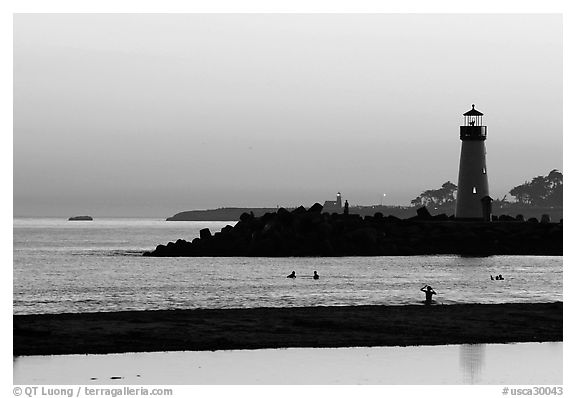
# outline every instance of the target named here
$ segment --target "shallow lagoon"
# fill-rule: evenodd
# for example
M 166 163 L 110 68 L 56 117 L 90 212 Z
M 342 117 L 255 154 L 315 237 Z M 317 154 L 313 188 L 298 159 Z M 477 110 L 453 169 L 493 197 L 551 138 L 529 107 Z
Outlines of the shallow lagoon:
M 15 357 L 14 362 L 14 384 L 191 384 L 275 384 L 368 384 L 401 385 L 429 384 L 435 385 L 475 384 L 546 385 L 559 385 L 563 383 L 562 366 L 562 342 L 544 343 L 491 344 L 399 347 L 303 348 L 221 351 L 209 352 L 165 352 L 98 355 L 74 355 Z

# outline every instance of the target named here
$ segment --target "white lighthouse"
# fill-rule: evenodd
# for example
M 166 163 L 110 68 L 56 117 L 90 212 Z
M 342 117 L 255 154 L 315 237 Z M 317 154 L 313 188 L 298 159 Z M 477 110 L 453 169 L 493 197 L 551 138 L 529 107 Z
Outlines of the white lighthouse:
M 486 162 L 486 153 L 485 142 L 487 134 L 487 127 L 482 125 L 482 120 L 483 114 L 475 109 L 475 105 L 472 105 L 472 109 L 464 114 L 464 125 L 460 127 L 460 138 L 462 142 L 460 159 L 456 205 L 456 218 L 481 219 L 485 217 L 483 213 L 483 198 L 489 197 L 489 192 Z

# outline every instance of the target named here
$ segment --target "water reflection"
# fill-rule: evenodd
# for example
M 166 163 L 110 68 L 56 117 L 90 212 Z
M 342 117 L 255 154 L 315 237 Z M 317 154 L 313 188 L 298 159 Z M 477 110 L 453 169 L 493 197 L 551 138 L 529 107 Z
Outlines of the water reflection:
M 477 384 L 481 379 L 482 371 L 484 366 L 486 345 L 484 344 L 466 344 L 460 346 L 459 354 L 461 370 L 464 384 Z
M 14 384 L 206 384 L 227 385 L 277 384 L 378 384 L 401 385 L 494 384 L 523 384 L 556 385 L 562 384 L 562 342 L 556 343 L 533 343 L 399 347 L 366 347 L 322 349 L 304 348 L 202 352 L 165 352 L 94 355 L 32 356 L 14 358 Z

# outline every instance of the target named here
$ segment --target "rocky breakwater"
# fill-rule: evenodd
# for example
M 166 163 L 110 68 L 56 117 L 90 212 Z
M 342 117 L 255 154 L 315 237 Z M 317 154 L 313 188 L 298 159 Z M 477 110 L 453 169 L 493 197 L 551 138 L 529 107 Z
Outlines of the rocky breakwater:
M 159 245 L 152 252 L 145 252 L 144 256 L 167 257 L 233 256 L 244 257 L 361 256 L 454 254 L 469 255 L 562 255 L 563 224 L 558 223 L 526 221 L 516 218 L 502 216 L 491 222 L 463 221 L 442 215 L 433 216 L 424 208 L 420 208 L 417 215 L 409 219 L 400 219 L 393 216 L 384 216 L 380 213 L 363 217 L 357 215 L 322 213 L 322 206 L 317 203 L 308 209 L 301 206 L 292 211 L 281 208 L 274 212 L 267 213 L 259 217 L 246 213 L 242 214 L 238 223 L 233 227 L 229 225 L 214 234 L 208 229 L 200 230 L 200 236 L 190 242 L 182 239 L 163 245 Z

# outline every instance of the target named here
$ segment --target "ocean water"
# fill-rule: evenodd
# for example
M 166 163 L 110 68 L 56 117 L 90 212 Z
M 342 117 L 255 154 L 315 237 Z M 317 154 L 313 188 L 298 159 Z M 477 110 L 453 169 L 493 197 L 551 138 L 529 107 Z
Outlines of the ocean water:
M 199 230 L 208 227 L 214 232 L 233 222 L 171 222 L 149 219 L 101 219 L 90 222 L 70 222 L 64 219 L 32 218 L 15 218 L 14 223 L 13 302 L 15 314 L 110 311 L 188 308 L 231 308 L 382 304 L 417 304 L 422 302 L 423 294 L 418 290 L 425 284 L 431 284 L 438 294 L 435 298 L 438 304 L 473 303 L 547 302 L 562 301 L 562 257 L 534 256 L 501 256 L 479 257 L 441 256 L 311 258 L 161 258 L 141 257 L 142 252 L 181 238 L 190 240 L 199 235 Z M 503 274 L 505 281 L 490 281 L 491 275 Z M 298 276 L 295 280 L 285 278 L 293 269 Z M 314 269 L 321 275 L 319 280 L 311 279 Z

